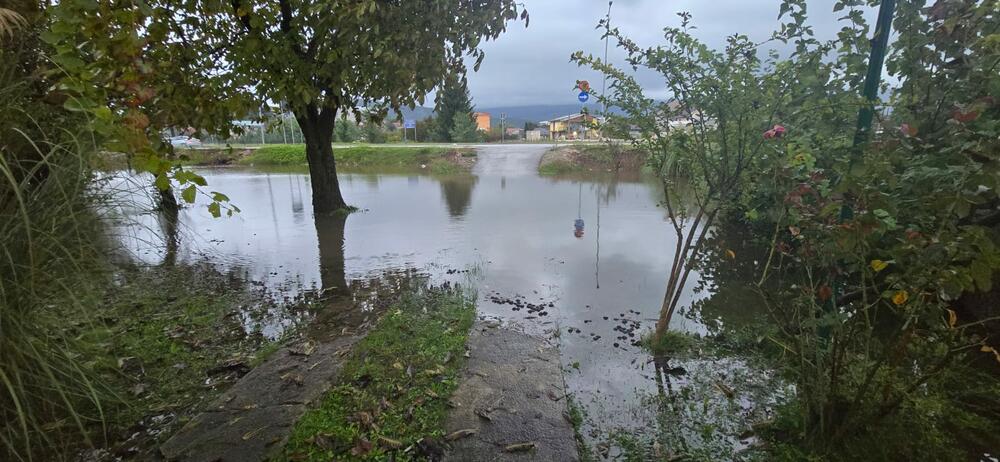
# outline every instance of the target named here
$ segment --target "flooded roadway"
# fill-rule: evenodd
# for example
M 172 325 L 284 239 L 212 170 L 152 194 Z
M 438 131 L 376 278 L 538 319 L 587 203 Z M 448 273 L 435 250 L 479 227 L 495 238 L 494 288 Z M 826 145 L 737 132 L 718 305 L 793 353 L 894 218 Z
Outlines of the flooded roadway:
M 291 297 L 309 291 L 342 290 L 382 277 L 388 273 L 411 272 L 426 275 L 433 282 L 453 281 L 473 285 L 479 294 L 479 313 L 547 337 L 560 345 L 568 388 L 588 414 L 593 442 L 608 428 L 640 429 L 656 420 L 655 410 L 642 401 L 661 392 L 648 354 L 635 344 L 641 335 L 652 328 L 665 290 L 666 277 L 675 246 L 667 217 L 658 204 L 661 193 L 655 182 L 597 174 L 575 179 L 557 179 L 537 176 L 538 161 L 549 145 L 489 145 L 477 147 L 478 161 L 471 175 L 445 176 L 342 173 L 339 180 L 346 201 L 362 210 L 347 217 L 313 219 L 309 180 L 305 171 L 283 172 L 249 169 L 198 169 L 213 190 L 225 192 L 243 212 L 231 218 L 213 219 L 202 206 L 182 210 L 179 242 L 170 258 L 180 261 L 210 261 L 224 270 L 236 270 L 276 292 Z M 154 214 L 138 215 L 145 226 L 124 229 L 124 240 L 141 260 L 155 265 L 165 258 L 163 231 Z M 695 317 L 675 316 L 672 328 L 702 333 L 706 327 Z M 723 368 L 738 373 L 739 365 L 691 362 L 688 370 Z M 694 282 L 686 289 L 681 307 L 709 294 L 693 292 Z M 264 327 L 267 335 L 276 336 L 287 323 L 280 319 Z M 687 379 L 678 379 L 675 388 L 683 389 Z M 734 313 L 734 318 L 746 318 L 746 313 Z M 140 199 L 135 212 L 144 207 Z

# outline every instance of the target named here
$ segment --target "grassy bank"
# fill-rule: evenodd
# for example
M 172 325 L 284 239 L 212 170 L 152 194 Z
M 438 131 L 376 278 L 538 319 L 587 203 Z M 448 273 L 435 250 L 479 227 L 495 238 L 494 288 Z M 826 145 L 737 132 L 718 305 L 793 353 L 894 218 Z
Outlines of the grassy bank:
M 245 148 L 227 147 L 224 148 L 177 149 L 175 152 L 175 163 L 181 165 L 212 166 L 229 165 L 238 163 L 251 154 L 253 150 Z
M 448 398 L 457 386 L 457 374 L 464 360 L 465 343 L 474 318 L 475 308 L 466 296 L 452 291 L 429 290 L 422 293 L 406 296 L 387 312 L 375 328 L 355 348 L 340 374 L 340 382 L 327 394 L 318 407 L 308 412 L 298 423 L 285 449 L 285 460 L 422 460 L 430 458 L 440 447 Z
M 335 149 L 333 151 L 339 168 L 346 170 L 378 170 L 419 171 L 424 170 L 439 174 L 459 173 L 470 170 L 475 163 L 476 156 L 474 150 L 432 146 L 412 147 L 362 145 Z M 304 145 L 268 145 L 255 150 L 238 161 L 243 164 L 283 166 L 307 165 Z
M 110 289 L 98 307 L 92 322 L 80 325 L 78 335 L 95 348 L 89 356 L 95 370 L 100 371 L 109 397 L 104 404 L 107 423 L 107 441 L 94 441 L 112 453 L 144 461 L 165 440 L 246 372 L 264 355 L 273 350 L 272 343 L 251 326 L 273 305 L 262 291 L 251 288 L 240 277 L 222 274 L 208 267 L 177 266 L 122 270 L 118 276 L 119 284 Z
M 588 172 L 616 172 L 639 173 L 645 166 L 646 155 L 627 146 L 611 147 L 605 144 L 588 145 L 559 146 L 551 149 L 544 154 L 539 163 L 538 171 L 540 175 L 554 176 Z

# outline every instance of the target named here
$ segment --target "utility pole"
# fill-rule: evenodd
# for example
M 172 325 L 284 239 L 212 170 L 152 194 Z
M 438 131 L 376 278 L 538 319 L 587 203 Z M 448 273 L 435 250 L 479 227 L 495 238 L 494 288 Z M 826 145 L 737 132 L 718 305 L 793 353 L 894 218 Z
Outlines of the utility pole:
M 613 1 L 608 1 L 608 10 L 605 22 L 606 28 L 605 45 L 604 64 L 608 65 L 609 36 L 610 32 L 610 15 Z M 606 85 L 607 75 L 606 71 L 603 76 L 602 91 L 601 95 L 604 100 L 604 104 L 603 111 L 606 117 L 607 109 Z
M 500 141 L 502 145 L 504 142 L 505 128 L 505 124 L 506 114 L 501 112 L 500 117 Z

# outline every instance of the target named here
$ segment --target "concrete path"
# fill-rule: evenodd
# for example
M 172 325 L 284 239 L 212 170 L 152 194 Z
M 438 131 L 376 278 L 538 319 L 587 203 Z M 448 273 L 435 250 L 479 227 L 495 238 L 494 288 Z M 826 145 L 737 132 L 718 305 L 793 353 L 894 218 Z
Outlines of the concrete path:
M 361 337 L 346 336 L 323 344 L 306 343 L 283 348 L 245 376 L 218 399 L 204 412 L 196 417 L 159 448 L 161 453 L 169 461 L 202 462 L 252 462 L 266 460 L 282 448 L 295 423 L 304 413 L 313 401 L 323 396 L 335 380 L 350 349 Z
M 474 327 L 467 342 L 470 353 L 461 383 L 450 401 L 454 406 L 446 421 L 446 434 L 472 429 L 477 433 L 452 441 L 452 449 L 444 458 L 448 461 L 579 461 L 573 427 L 566 418 L 567 402 L 558 349 L 541 339 L 479 321 Z
M 532 176 L 537 175 L 538 164 L 543 154 L 554 146 L 546 144 L 516 144 L 492 145 L 479 145 L 475 146 L 477 153 L 477 162 L 473 169 L 474 174 L 482 176 Z

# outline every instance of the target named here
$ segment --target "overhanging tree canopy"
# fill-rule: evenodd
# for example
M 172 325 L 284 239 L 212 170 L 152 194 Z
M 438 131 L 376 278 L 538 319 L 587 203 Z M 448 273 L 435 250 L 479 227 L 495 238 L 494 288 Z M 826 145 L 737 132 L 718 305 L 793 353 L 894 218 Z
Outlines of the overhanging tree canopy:
M 305 135 L 316 212 L 328 212 L 345 207 L 336 178 L 336 169 L 331 145 L 334 123 L 339 111 L 381 118 L 388 110 L 423 103 L 426 94 L 439 84 L 449 68 L 459 64 L 467 53 L 476 59 L 476 69 L 484 57 L 481 42 L 496 38 L 506 29 L 507 22 L 521 17 L 527 23 L 527 14 L 512 0 L 401 0 L 309 1 L 214 0 L 197 2 L 153 1 L 149 35 L 196 43 L 198 48 L 215 56 L 213 72 L 252 86 L 260 98 L 285 102 L 292 109 Z

